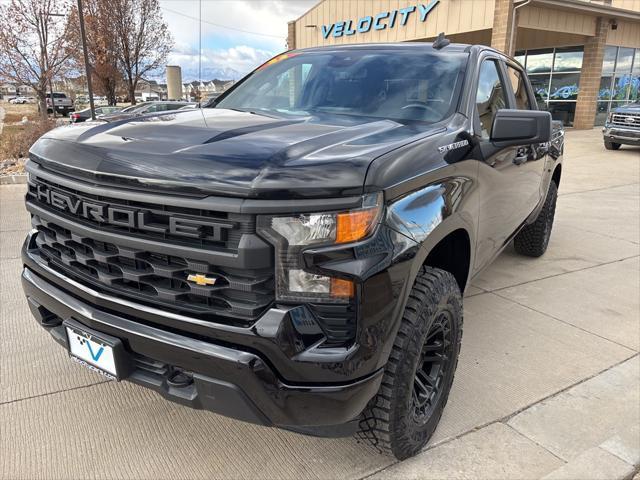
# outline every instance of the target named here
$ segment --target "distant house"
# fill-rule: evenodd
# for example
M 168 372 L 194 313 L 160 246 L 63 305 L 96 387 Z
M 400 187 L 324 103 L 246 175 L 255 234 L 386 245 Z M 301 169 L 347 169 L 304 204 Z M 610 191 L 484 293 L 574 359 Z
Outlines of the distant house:
M 17 87 L 18 93 L 17 91 L 18 95 L 23 96 L 31 96 L 35 95 L 35 91 L 34 88 L 29 85 L 20 85 Z
M 233 85 L 236 81 L 214 79 L 209 81 L 194 81 L 186 83 L 183 83 L 183 98 L 190 100 L 204 100 L 214 94 L 219 94 L 225 91 Z
M 167 99 L 167 88 L 166 84 L 159 84 L 156 80 L 146 79 L 139 79 L 135 92 L 136 98 L 141 98 L 144 100 L 150 99 L 165 100 Z
M 10 83 L 5 83 L 0 85 L 0 95 L 2 95 L 2 97 L 15 97 L 17 94 L 17 89 L 15 85 Z

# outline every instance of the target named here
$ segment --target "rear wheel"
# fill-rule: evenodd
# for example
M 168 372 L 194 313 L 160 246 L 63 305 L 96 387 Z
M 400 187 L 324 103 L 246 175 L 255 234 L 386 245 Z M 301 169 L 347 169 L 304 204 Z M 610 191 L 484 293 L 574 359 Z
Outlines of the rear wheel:
M 516 236 L 514 240 L 514 245 L 516 252 L 522 255 L 533 257 L 540 257 L 546 252 L 550 238 L 554 220 L 558 192 L 556 183 L 551 181 L 545 201 L 544 206 L 533 223 L 524 227 Z
M 462 332 L 462 297 L 456 280 L 449 272 L 423 266 L 411 291 L 405 310 L 384 374 L 380 389 L 361 416 L 359 438 L 367 441 L 384 453 L 390 454 L 401 460 L 415 455 L 426 445 L 436 428 L 446 404 L 457 364 Z
M 618 150 L 621 148 L 621 144 L 613 142 L 607 141 L 605 140 L 604 144 L 606 149 L 609 150 Z

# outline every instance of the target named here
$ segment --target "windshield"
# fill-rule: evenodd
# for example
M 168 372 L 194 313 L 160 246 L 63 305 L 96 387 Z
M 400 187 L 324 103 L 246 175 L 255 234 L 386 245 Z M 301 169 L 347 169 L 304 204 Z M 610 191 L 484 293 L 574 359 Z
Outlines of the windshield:
M 366 49 L 358 49 L 329 52 L 325 51 L 284 54 L 268 62 L 253 73 L 250 77 L 215 104 L 215 108 L 222 108 L 290 115 L 329 114 L 351 115 L 400 120 L 414 120 L 428 122 L 439 122 L 452 112 L 468 54 L 461 53 L 443 53 L 424 50 L 413 52 L 392 50 L 383 52 Z

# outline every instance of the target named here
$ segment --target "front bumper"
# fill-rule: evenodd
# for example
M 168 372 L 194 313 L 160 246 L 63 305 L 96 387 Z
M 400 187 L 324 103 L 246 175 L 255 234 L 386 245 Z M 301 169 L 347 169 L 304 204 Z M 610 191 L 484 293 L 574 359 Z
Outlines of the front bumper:
M 615 126 L 605 126 L 603 133 L 604 139 L 611 142 L 629 145 L 640 145 L 640 128 L 627 128 Z
M 68 285 L 53 281 L 53 272 L 38 262 L 37 251 L 28 249 L 32 238 L 28 238 L 23 249 L 24 269 L 22 273 L 22 283 L 30 308 L 38 321 L 61 345 L 68 347 L 63 320 L 74 320 L 88 330 L 117 338 L 123 343 L 126 354 L 126 379 L 155 390 L 168 399 L 191 407 L 209 410 L 234 418 L 258 424 L 277 426 L 307 433 L 332 436 L 352 433 L 356 426 L 356 419 L 379 388 L 382 376 L 381 368 L 363 377 L 348 382 L 299 384 L 285 381 L 269 360 L 254 349 L 222 342 L 214 343 L 200 337 L 173 331 L 100 305 L 99 292 L 93 292 L 95 298 L 84 298 L 91 293 L 84 291 L 81 296 L 70 279 Z M 178 385 L 172 381 L 176 372 L 184 373 L 190 381 Z

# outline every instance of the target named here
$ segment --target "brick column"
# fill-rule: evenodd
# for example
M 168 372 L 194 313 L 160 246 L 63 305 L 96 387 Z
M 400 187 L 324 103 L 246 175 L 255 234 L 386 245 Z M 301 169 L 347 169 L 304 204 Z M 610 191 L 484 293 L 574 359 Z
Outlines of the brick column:
M 495 6 L 492 32 L 491 47 L 506 53 L 508 53 L 509 44 L 513 14 L 513 0 L 495 0 Z
M 286 43 L 287 41 L 287 49 L 292 50 L 296 48 L 296 23 L 295 21 L 292 21 L 288 22 L 288 33 Z
M 574 122 L 574 128 L 579 129 L 590 129 L 594 127 L 597 105 L 597 101 L 601 78 L 604 53 L 609 26 L 609 22 L 604 18 L 598 18 L 596 28 L 595 36 L 589 37 L 584 46 L 584 56 L 580 79 L 580 89 L 577 100 L 575 117 Z

